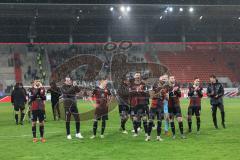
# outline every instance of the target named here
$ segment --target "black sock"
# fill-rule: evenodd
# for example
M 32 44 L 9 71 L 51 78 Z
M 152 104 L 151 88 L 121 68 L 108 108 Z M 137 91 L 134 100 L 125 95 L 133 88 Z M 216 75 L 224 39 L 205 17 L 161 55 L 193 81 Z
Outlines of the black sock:
M 148 136 L 152 135 L 151 134 L 152 129 L 153 127 L 153 123 L 154 125 L 153 121 L 150 121 L 148 127 Z
M 140 124 L 136 121 L 134 121 L 134 130 L 137 135 L 138 131 L 137 128 L 138 130 L 138 124 Z
M 44 135 L 44 126 L 39 126 L 40 136 L 42 139 Z
M 36 126 L 32 126 L 32 130 L 33 138 L 36 138 Z
M 197 117 L 197 131 L 201 130 L 200 129 L 200 125 L 201 121 L 200 123 L 200 117 Z
M 101 135 L 103 135 L 105 130 L 106 124 L 106 120 L 102 120 L 102 124 Z
M 67 135 L 70 135 L 70 121 L 66 121 L 66 129 Z
M 23 122 L 24 116 L 26 114 L 22 113 L 21 114 L 21 122 Z
M 124 132 L 125 130 L 125 125 L 126 121 L 122 119 L 121 122 L 121 127 Z
M 212 113 L 213 122 L 215 127 L 217 126 L 217 122 L 216 113 Z
M 18 125 L 18 114 L 15 114 L 15 120 Z
M 189 131 L 193 130 L 192 129 L 192 119 L 188 118 L 188 123 Z
M 221 112 L 222 123 L 224 124 L 225 122 L 225 112 Z
M 94 121 L 93 126 L 93 135 L 97 136 L 96 135 L 98 125 L 98 121 Z
M 179 129 L 181 134 L 183 134 L 183 122 L 179 122 Z
M 160 136 L 161 135 L 161 131 L 162 127 L 161 129 L 162 123 L 162 121 L 158 121 L 157 124 L 157 136 Z
M 76 121 L 75 126 L 76 124 L 76 133 L 80 133 L 80 122 Z
M 148 133 L 148 128 L 147 121 L 144 120 L 143 123 L 145 133 Z
M 175 126 L 174 122 L 170 122 L 172 133 L 174 136 L 175 134 Z

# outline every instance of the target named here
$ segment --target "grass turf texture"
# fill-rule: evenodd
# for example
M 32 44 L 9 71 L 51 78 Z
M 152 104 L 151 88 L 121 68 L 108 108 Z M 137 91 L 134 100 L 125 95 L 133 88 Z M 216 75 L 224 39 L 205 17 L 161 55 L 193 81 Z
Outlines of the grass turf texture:
M 196 124 L 195 117 L 193 117 L 193 133 L 187 135 L 186 133 L 187 139 L 183 140 L 179 138 L 179 133 L 178 124 L 176 123 L 177 140 L 173 140 L 169 137 L 163 135 L 164 141 L 160 142 L 155 141 L 157 131 L 153 130 L 152 141 L 148 142 L 144 142 L 144 133 L 142 132 L 140 136 L 134 138 L 130 132 L 132 125 L 130 121 L 127 122 L 128 135 L 123 135 L 119 130 L 119 117 L 117 108 L 110 113 L 104 139 L 97 138 L 93 140 L 89 139 L 92 134 L 92 121 L 81 122 L 81 132 L 85 138 L 82 140 L 75 139 L 75 137 L 71 140 L 66 140 L 65 129 L 65 125 L 64 121 L 53 121 L 51 111 L 50 102 L 47 102 L 47 120 L 45 127 L 45 136 L 48 141 L 44 144 L 39 142 L 35 144 L 32 143 L 31 126 L 27 121 L 24 126 L 16 126 L 13 117 L 12 107 L 7 103 L 0 103 L 0 160 L 29 160 L 61 160 L 84 159 L 89 160 L 102 159 L 107 160 L 118 159 L 139 159 L 143 160 L 148 159 L 219 159 L 240 159 L 239 153 L 240 145 L 240 124 L 239 120 L 240 110 L 240 99 L 225 99 L 226 123 L 227 129 L 222 129 L 220 121 L 220 115 L 218 110 L 219 130 L 214 129 L 212 122 L 209 100 L 205 99 L 202 103 L 201 128 L 201 134 L 196 136 Z M 182 112 L 184 116 L 184 130 L 187 131 L 186 113 L 187 113 L 188 100 L 184 99 L 181 100 L 182 108 Z M 78 104 L 81 110 L 89 110 L 89 103 L 80 101 Z M 72 137 L 75 133 L 75 124 L 71 123 Z M 37 134 L 39 135 L 38 126 L 37 128 Z M 100 130 L 99 126 L 98 134 Z

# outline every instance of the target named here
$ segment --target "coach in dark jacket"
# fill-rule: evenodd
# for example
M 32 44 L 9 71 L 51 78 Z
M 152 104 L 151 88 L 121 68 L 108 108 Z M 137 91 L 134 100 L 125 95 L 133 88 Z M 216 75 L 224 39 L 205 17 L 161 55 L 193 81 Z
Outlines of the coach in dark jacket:
M 66 125 L 67 139 L 72 139 L 71 135 L 70 134 L 70 124 L 71 116 L 72 114 L 75 120 L 76 128 L 76 138 L 78 138 L 82 139 L 83 137 L 80 132 L 80 117 L 79 112 L 77 106 L 77 99 L 76 94 L 80 92 L 80 88 L 77 86 L 76 82 L 73 82 L 70 77 L 66 77 L 63 86 L 61 87 L 61 91 L 62 93 L 64 106 L 65 110 L 66 120 Z
M 16 83 L 16 84 L 13 91 L 12 90 L 11 97 L 11 103 L 13 104 L 15 112 L 15 116 L 16 124 L 18 124 L 18 118 L 19 110 L 21 114 L 20 123 L 22 126 L 23 124 L 24 115 L 25 103 L 27 102 L 26 98 L 27 94 L 25 89 L 23 87 L 22 83 Z
M 51 82 L 50 85 L 51 88 L 47 90 L 48 91 L 46 92 L 51 94 L 51 100 L 52 108 L 53 116 L 54 120 L 56 120 L 56 116 L 58 116 L 59 119 L 60 117 L 59 102 L 59 98 L 61 95 L 61 91 L 59 87 L 58 88 L 55 82 Z
M 208 86 L 207 90 L 207 94 L 210 99 L 210 103 L 212 107 L 212 116 L 214 125 L 216 129 L 218 128 L 217 121 L 216 112 L 217 114 L 217 108 L 219 108 L 221 113 L 222 123 L 222 125 L 225 129 L 225 115 L 223 102 L 224 90 L 223 85 L 220 83 L 218 81 L 215 75 L 211 75 L 210 78 L 210 84 Z

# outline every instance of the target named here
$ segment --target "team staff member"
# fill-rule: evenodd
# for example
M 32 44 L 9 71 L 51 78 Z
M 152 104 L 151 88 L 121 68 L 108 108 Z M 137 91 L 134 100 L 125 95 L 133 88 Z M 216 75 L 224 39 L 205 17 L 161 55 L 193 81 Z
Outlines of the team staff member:
M 83 137 L 80 132 L 80 117 L 77 106 L 77 100 L 76 95 L 79 91 L 80 93 L 80 89 L 77 85 L 77 83 L 72 81 L 70 77 L 66 77 L 63 86 L 61 87 L 61 91 L 62 93 L 64 106 L 65 110 L 66 122 L 66 127 L 67 139 L 71 140 L 72 138 L 70 132 L 70 124 L 72 114 L 75 120 L 76 129 L 76 133 L 75 137 L 80 139 L 84 138 Z
M 39 121 L 39 125 L 40 137 L 41 142 L 46 142 L 45 138 L 44 137 L 44 118 L 45 102 L 46 98 L 45 94 L 45 90 L 40 81 L 36 80 L 34 82 L 33 88 L 31 88 L 30 102 L 29 103 L 31 104 L 32 120 L 32 127 L 33 141 L 35 144 L 38 140 L 36 137 L 36 126 L 37 120 Z
M 225 114 L 223 102 L 224 89 L 222 84 L 218 82 L 218 81 L 215 75 L 211 75 L 210 78 L 210 84 L 208 85 L 207 92 L 208 97 L 210 97 L 210 103 L 212 107 L 212 117 L 215 128 L 218 129 L 216 113 L 217 113 L 217 108 L 219 108 L 221 113 L 222 123 L 223 128 L 225 128 Z
M 58 116 L 58 120 L 60 118 L 60 114 L 59 103 L 59 98 L 61 95 L 61 91 L 59 87 L 58 88 L 55 82 L 51 82 L 50 85 L 50 89 L 46 90 L 48 91 L 46 92 L 51 94 L 51 101 L 53 116 L 53 117 L 55 121 Z
M 16 83 L 16 84 L 13 91 L 12 90 L 11 97 L 11 102 L 14 107 L 15 115 L 15 119 L 17 126 L 19 122 L 18 114 L 19 116 L 19 110 L 20 112 L 20 116 L 21 114 L 20 120 L 20 124 L 23 125 L 24 113 L 25 105 L 27 101 L 26 96 L 27 98 L 27 94 L 26 91 L 23 87 L 22 83 Z

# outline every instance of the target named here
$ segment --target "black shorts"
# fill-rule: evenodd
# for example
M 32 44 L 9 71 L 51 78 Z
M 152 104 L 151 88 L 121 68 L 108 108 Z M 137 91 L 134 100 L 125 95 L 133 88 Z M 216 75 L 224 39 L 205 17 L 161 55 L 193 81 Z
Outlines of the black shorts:
M 174 117 L 174 116 L 178 117 L 182 117 L 181 109 L 180 106 L 175 106 L 171 107 L 168 107 L 168 110 L 170 117 Z
M 31 118 L 33 122 L 36 122 L 38 119 L 40 123 L 44 121 L 44 111 L 42 110 L 32 110 L 32 117 Z
M 138 105 L 136 106 L 131 108 L 131 115 L 136 116 L 147 116 L 149 113 L 149 109 L 148 105 Z
M 149 116 L 150 120 L 154 120 L 156 115 L 157 119 L 157 120 L 161 120 L 164 119 L 164 112 L 162 108 L 150 108 L 150 111 Z
M 14 109 L 15 111 L 24 110 L 25 109 L 25 105 L 14 105 Z
M 124 112 L 128 114 L 130 109 L 128 105 L 119 105 L 119 114 L 122 114 Z
M 95 113 L 95 119 L 100 121 L 101 120 L 108 120 L 108 114 L 104 115 L 96 115 Z
M 188 109 L 188 115 L 192 115 L 191 116 L 195 115 L 196 116 L 200 116 L 200 112 L 201 108 L 200 106 L 189 106 Z

